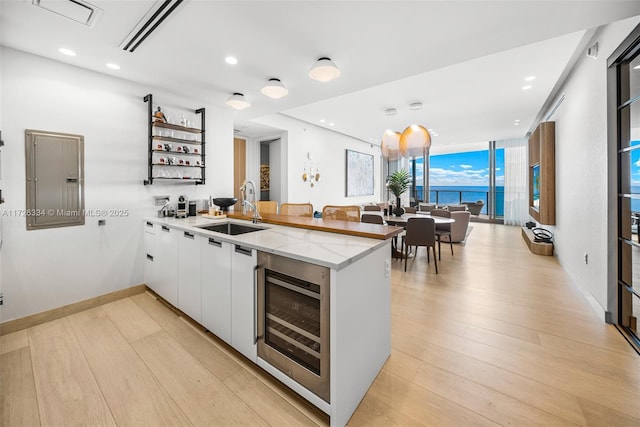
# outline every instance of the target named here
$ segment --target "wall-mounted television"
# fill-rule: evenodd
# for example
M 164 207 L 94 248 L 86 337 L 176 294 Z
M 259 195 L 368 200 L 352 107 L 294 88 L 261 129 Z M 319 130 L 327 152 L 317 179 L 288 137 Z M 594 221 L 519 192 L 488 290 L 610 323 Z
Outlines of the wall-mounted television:
M 532 166 L 532 195 L 533 207 L 538 210 L 540 206 L 540 164 L 538 163 Z

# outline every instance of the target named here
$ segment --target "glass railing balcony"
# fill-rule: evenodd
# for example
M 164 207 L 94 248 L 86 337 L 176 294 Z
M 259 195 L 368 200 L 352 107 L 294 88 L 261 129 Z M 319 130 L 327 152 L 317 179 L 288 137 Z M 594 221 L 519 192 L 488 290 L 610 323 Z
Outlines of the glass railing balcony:
M 488 210 L 487 212 L 489 192 L 487 189 L 457 189 L 453 187 L 450 189 L 431 189 L 429 200 L 431 203 L 435 203 L 439 206 L 450 205 L 457 205 L 466 202 L 472 202 L 483 201 L 484 205 L 480 213 L 483 215 L 488 215 Z M 504 217 L 504 192 L 502 186 L 496 190 L 496 217 Z M 412 197 L 418 202 L 424 201 L 424 193 L 422 187 L 417 187 L 412 193 Z

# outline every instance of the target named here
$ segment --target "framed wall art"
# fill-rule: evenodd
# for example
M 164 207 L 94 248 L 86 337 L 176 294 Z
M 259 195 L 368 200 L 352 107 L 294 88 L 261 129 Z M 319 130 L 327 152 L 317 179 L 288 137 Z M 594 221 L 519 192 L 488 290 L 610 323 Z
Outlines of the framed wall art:
M 346 197 L 374 195 L 374 159 L 373 155 L 346 149 Z

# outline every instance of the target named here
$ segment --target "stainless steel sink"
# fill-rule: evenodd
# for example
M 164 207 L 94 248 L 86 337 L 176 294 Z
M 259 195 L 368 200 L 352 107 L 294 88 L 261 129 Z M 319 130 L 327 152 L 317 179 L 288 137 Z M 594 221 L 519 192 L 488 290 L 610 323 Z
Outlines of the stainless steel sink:
M 231 235 L 238 235 L 257 231 L 264 230 L 264 228 L 245 225 L 241 224 L 233 223 L 223 223 L 221 224 L 214 224 L 210 225 L 198 226 L 197 227 L 207 230 L 226 234 Z

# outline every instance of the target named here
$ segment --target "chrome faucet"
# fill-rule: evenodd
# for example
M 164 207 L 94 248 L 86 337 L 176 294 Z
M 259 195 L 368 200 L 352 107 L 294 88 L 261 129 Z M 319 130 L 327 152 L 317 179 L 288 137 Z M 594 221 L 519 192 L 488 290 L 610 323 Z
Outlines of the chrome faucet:
M 252 222 L 255 223 L 259 222 L 262 219 L 258 212 L 256 204 L 255 187 L 255 183 L 251 180 L 245 180 L 240 189 L 242 199 L 242 203 L 243 215 L 247 215 L 248 210 L 253 211 Z M 247 200 L 247 186 L 250 186 L 249 195 L 250 193 L 253 204 Z
M 168 200 L 165 203 L 158 212 L 158 217 L 163 217 L 168 216 L 168 209 L 170 206 L 170 204 Z

